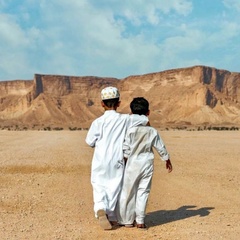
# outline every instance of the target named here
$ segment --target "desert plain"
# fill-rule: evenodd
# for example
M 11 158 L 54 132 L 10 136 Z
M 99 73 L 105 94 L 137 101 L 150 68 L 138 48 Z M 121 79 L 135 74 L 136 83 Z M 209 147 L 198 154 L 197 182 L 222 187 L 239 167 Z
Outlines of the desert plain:
M 128 228 L 122 227 L 107 231 L 102 230 L 94 216 L 93 211 L 92 190 L 90 182 L 90 172 L 93 149 L 87 146 L 85 142 L 86 131 L 9 131 L 1 130 L 0 135 L 0 236 L 0 240 L 53 240 L 58 239 L 64 240 L 91 239 L 106 240 L 110 239 L 119 240 L 143 239 L 150 240 L 202 240 L 215 239 L 238 240 L 240 236 L 240 131 L 187 131 L 183 130 L 159 131 L 170 153 L 173 166 L 173 172 L 169 174 L 159 156 L 155 153 L 155 166 L 152 187 L 147 208 L 146 224 L 148 225 L 148 230 L 144 231 L 134 228 Z

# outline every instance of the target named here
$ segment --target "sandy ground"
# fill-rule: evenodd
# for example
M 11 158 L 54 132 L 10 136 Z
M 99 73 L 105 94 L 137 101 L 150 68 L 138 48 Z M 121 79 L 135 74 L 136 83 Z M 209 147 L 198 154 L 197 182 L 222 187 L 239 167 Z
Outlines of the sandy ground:
M 166 131 L 160 132 L 170 153 L 174 169 L 172 173 L 168 174 L 163 163 L 156 154 L 155 169 L 152 189 L 148 204 L 146 222 L 149 228 L 146 232 L 135 228 L 129 229 L 123 227 L 109 231 L 103 231 L 98 224 L 93 214 L 92 191 L 90 183 L 90 167 L 93 150 L 85 144 L 86 131 L 24 131 L 20 132 L 0 131 L 0 217 L 0 239 L 20 240 L 25 239 L 33 240 L 38 239 L 44 240 L 59 239 L 96 239 L 100 240 L 114 239 L 118 240 L 133 239 L 165 239 L 198 240 L 217 239 L 238 240 L 240 233 L 240 144 L 240 131 Z

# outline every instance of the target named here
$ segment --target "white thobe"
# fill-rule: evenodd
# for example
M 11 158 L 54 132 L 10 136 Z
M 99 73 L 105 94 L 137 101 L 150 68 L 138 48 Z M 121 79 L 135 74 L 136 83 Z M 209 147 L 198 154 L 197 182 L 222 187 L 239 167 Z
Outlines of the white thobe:
M 86 143 L 92 147 L 95 147 L 92 161 L 91 174 L 91 182 L 93 189 L 94 208 L 95 216 L 98 210 L 102 209 L 106 211 L 110 220 L 112 221 L 116 220 L 115 211 L 116 205 L 121 187 L 124 168 L 123 153 L 123 143 L 126 131 L 130 127 L 138 125 L 147 125 L 148 119 L 146 116 L 123 114 L 118 113 L 114 110 L 106 110 L 102 116 L 93 121 L 86 137 Z
M 137 223 L 140 224 L 144 223 L 144 221 L 147 203 L 151 187 L 152 178 L 153 174 L 153 165 L 154 155 L 153 148 L 155 148 L 159 154 L 162 160 L 165 161 L 169 159 L 169 155 L 167 151 L 163 141 L 157 131 L 157 130 L 152 127 L 146 126 L 140 126 L 138 127 L 134 127 L 128 130 L 126 134 L 125 140 L 123 146 L 124 153 L 124 157 L 128 158 L 125 169 L 123 181 L 122 190 L 120 194 L 117 210 L 118 220 L 120 224 L 132 224 L 135 219 Z

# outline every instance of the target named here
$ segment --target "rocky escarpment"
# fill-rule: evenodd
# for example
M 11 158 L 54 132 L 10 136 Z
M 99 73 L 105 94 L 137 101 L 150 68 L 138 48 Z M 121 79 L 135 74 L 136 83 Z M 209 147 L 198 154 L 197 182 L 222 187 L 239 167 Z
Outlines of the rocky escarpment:
M 128 104 L 132 97 L 140 96 L 144 96 L 149 99 L 151 108 L 151 113 L 150 117 L 153 124 L 158 126 L 165 125 L 187 124 L 191 125 L 230 124 L 240 124 L 239 113 L 240 108 L 239 101 L 240 74 L 208 67 L 198 66 L 194 67 L 170 70 L 162 72 L 148 74 L 140 76 L 131 76 L 123 80 L 122 88 L 122 92 L 130 92 L 129 97 L 127 93 L 125 96 L 127 104 Z M 125 110 L 128 108 L 125 105 Z
M 85 77 L 64 76 L 54 75 L 47 75 L 35 74 L 34 80 L 28 81 L 16 81 L 0 82 L 0 124 L 3 126 L 10 125 L 25 126 L 29 127 L 36 126 L 72 126 L 87 127 L 90 121 L 102 112 L 96 102 L 100 103 L 99 92 L 102 86 L 115 85 L 116 87 L 119 81 L 113 78 Z
M 166 71 L 128 77 L 123 79 L 112 78 L 65 76 L 36 74 L 33 80 L 25 81 L 10 81 L 0 82 L 0 125 L 23 125 L 29 127 L 38 126 L 89 127 L 92 120 L 104 113 L 100 105 L 100 92 L 103 87 L 111 85 L 119 88 L 121 93 L 121 105 L 118 110 L 121 112 L 129 112 L 129 104 L 133 97 L 143 96 L 149 100 L 151 113 L 150 118 L 151 124 L 156 127 L 166 127 L 187 125 L 188 126 L 211 125 L 240 125 L 240 73 L 233 73 L 228 71 L 202 66 L 195 66 L 193 67 L 168 70 Z
M 70 94 L 79 94 L 83 95 L 88 96 L 89 93 L 92 93 L 99 90 L 103 85 L 113 84 L 118 82 L 118 80 L 113 78 L 88 77 L 82 77 L 64 76 L 54 75 L 56 76 L 47 75 L 35 74 L 33 85 L 35 97 L 42 93 L 58 97 L 64 96 Z

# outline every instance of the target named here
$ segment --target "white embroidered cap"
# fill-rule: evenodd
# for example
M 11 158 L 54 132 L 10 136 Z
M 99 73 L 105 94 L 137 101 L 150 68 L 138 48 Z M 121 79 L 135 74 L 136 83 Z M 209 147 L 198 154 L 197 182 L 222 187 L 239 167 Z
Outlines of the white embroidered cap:
M 101 96 L 102 100 L 104 100 L 118 98 L 120 97 L 120 94 L 117 88 L 115 87 L 108 87 L 104 88 L 101 92 Z

